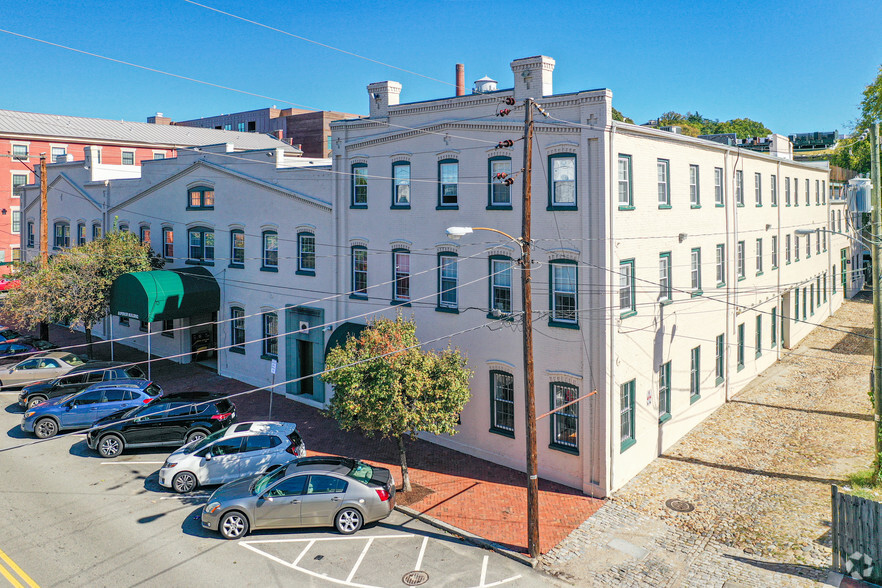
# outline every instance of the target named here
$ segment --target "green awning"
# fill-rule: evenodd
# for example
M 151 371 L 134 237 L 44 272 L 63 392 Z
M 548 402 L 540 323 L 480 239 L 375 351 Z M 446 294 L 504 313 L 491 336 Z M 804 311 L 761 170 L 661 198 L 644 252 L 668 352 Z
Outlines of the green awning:
M 115 280 L 111 288 L 110 307 L 111 314 L 135 319 L 146 322 L 151 322 L 189 317 L 198 314 L 218 311 L 220 306 L 220 290 L 216 280 L 208 270 L 202 267 L 195 267 L 171 270 L 160 270 L 144 272 L 135 272 L 124 274 Z
M 363 330 L 367 328 L 367 325 L 348 322 L 344 322 L 332 333 L 328 340 L 325 351 L 325 357 L 327 357 L 328 352 L 336 346 L 345 344 L 347 340 L 350 336 L 354 337 L 358 337 Z

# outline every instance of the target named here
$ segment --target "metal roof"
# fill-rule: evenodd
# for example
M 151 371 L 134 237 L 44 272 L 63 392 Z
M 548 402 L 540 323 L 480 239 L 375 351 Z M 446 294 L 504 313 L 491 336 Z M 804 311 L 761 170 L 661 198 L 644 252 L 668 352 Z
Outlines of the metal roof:
M 253 133 L 170 125 L 57 115 L 0 110 L 0 136 L 28 138 L 45 137 L 54 140 L 66 139 L 79 142 L 139 144 L 159 147 L 194 146 L 231 143 L 238 149 L 250 150 L 282 147 L 287 152 L 295 153 L 300 152 L 290 145 L 263 133 Z

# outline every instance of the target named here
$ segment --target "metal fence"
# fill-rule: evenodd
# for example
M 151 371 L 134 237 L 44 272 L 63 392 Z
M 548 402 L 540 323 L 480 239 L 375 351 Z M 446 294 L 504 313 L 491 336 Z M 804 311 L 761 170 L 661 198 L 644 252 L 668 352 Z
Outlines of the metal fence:
M 863 579 L 877 584 L 882 583 L 882 502 L 879 502 L 840 492 L 836 485 L 832 485 L 832 512 L 831 527 L 833 570 L 857 579 Z

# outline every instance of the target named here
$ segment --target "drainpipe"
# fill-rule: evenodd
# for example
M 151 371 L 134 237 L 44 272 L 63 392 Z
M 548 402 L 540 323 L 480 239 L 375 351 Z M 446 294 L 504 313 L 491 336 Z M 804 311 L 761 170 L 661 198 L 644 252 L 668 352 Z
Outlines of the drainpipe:
M 102 205 L 101 223 L 102 237 L 104 236 L 106 230 L 110 199 L 110 180 L 106 179 L 104 182 L 104 201 Z M 108 315 L 105 319 L 105 332 L 109 331 L 110 343 L 110 358 L 112 362 L 114 358 L 113 322 L 112 315 Z
M 730 400 L 730 383 L 732 371 L 730 344 L 733 333 L 737 337 L 736 329 L 737 317 L 731 299 L 733 290 L 732 286 L 726 286 L 726 319 L 724 323 L 728 325 L 728 336 L 724 342 L 724 358 L 726 373 L 724 379 L 724 391 L 725 403 Z M 729 182 L 723 182 L 725 220 L 727 237 L 731 236 L 730 219 L 730 213 L 733 217 L 735 213 L 734 192 L 734 173 L 730 173 L 729 164 L 730 148 L 724 152 L 724 178 L 730 178 Z M 735 273 L 735 263 L 727 263 L 725 278 L 728 284 L 734 285 L 738 282 Z M 734 238 L 728 238 L 727 243 L 728 251 L 726 256 L 728 260 L 728 252 L 736 253 L 732 259 L 737 261 L 737 242 Z M 732 316 L 731 323 L 728 316 Z
M 615 343 L 616 313 L 611 311 L 610 315 L 607 338 L 609 358 L 608 357 L 609 373 L 605 401 L 606 425 L 609 429 L 608 436 L 608 464 L 604 494 L 608 496 L 613 488 L 616 452 L 615 433 L 613 423 L 613 399 L 615 388 Z M 615 138 L 617 127 L 616 121 L 611 121 L 609 134 L 608 167 L 609 188 L 607 202 L 608 231 L 606 263 L 608 268 L 616 267 L 614 257 L 614 213 L 615 209 L 613 195 L 616 194 L 615 187 Z M 605 295 L 607 299 L 606 306 L 612 308 L 612 302 L 613 296 L 610 289 Z M 612 282 L 611 274 L 604 275 L 604 281 Z

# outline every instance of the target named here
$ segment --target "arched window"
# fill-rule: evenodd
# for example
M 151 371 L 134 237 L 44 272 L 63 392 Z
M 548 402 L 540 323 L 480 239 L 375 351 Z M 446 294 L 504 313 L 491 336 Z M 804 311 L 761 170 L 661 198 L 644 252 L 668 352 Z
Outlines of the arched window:
M 262 233 L 262 265 L 261 269 L 265 271 L 278 271 L 278 236 L 276 231 L 269 230 Z
M 244 268 L 245 256 L 245 235 L 243 230 L 239 229 L 234 229 L 230 231 L 231 244 L 230 257 L 230 262 L 229 266 L 232 268 Z
M 234 306 L 230 309 L 231 344 L 230 351 L 237 353 L 245 354 L 245 327 L 244 310 L 242 307 Z
M 298 265 L 296 273 L 302 275 L 309 275 L 314 276 L 316 272 L 316 244 L 314 234 L 309 232 L 300 232 L 298 235 L 298 256 L 297 254 Z
M 208 265 L 213 265 L 214 257 L 214 253 L 215 237 L 213 229 L 205 227 L 194 227 L 188 230 L 189 252 L 189 256 L 188 263 L 192 263 Z
M 204 186 L 199 186 L 188 189 L 188 210 L 197 210 L 214 209 L 214 190 L 212 187 Z
M 56 222 L 54 225 L 54 245 L 55 249 L 70 248 L 70 225 L 66 222 Z

